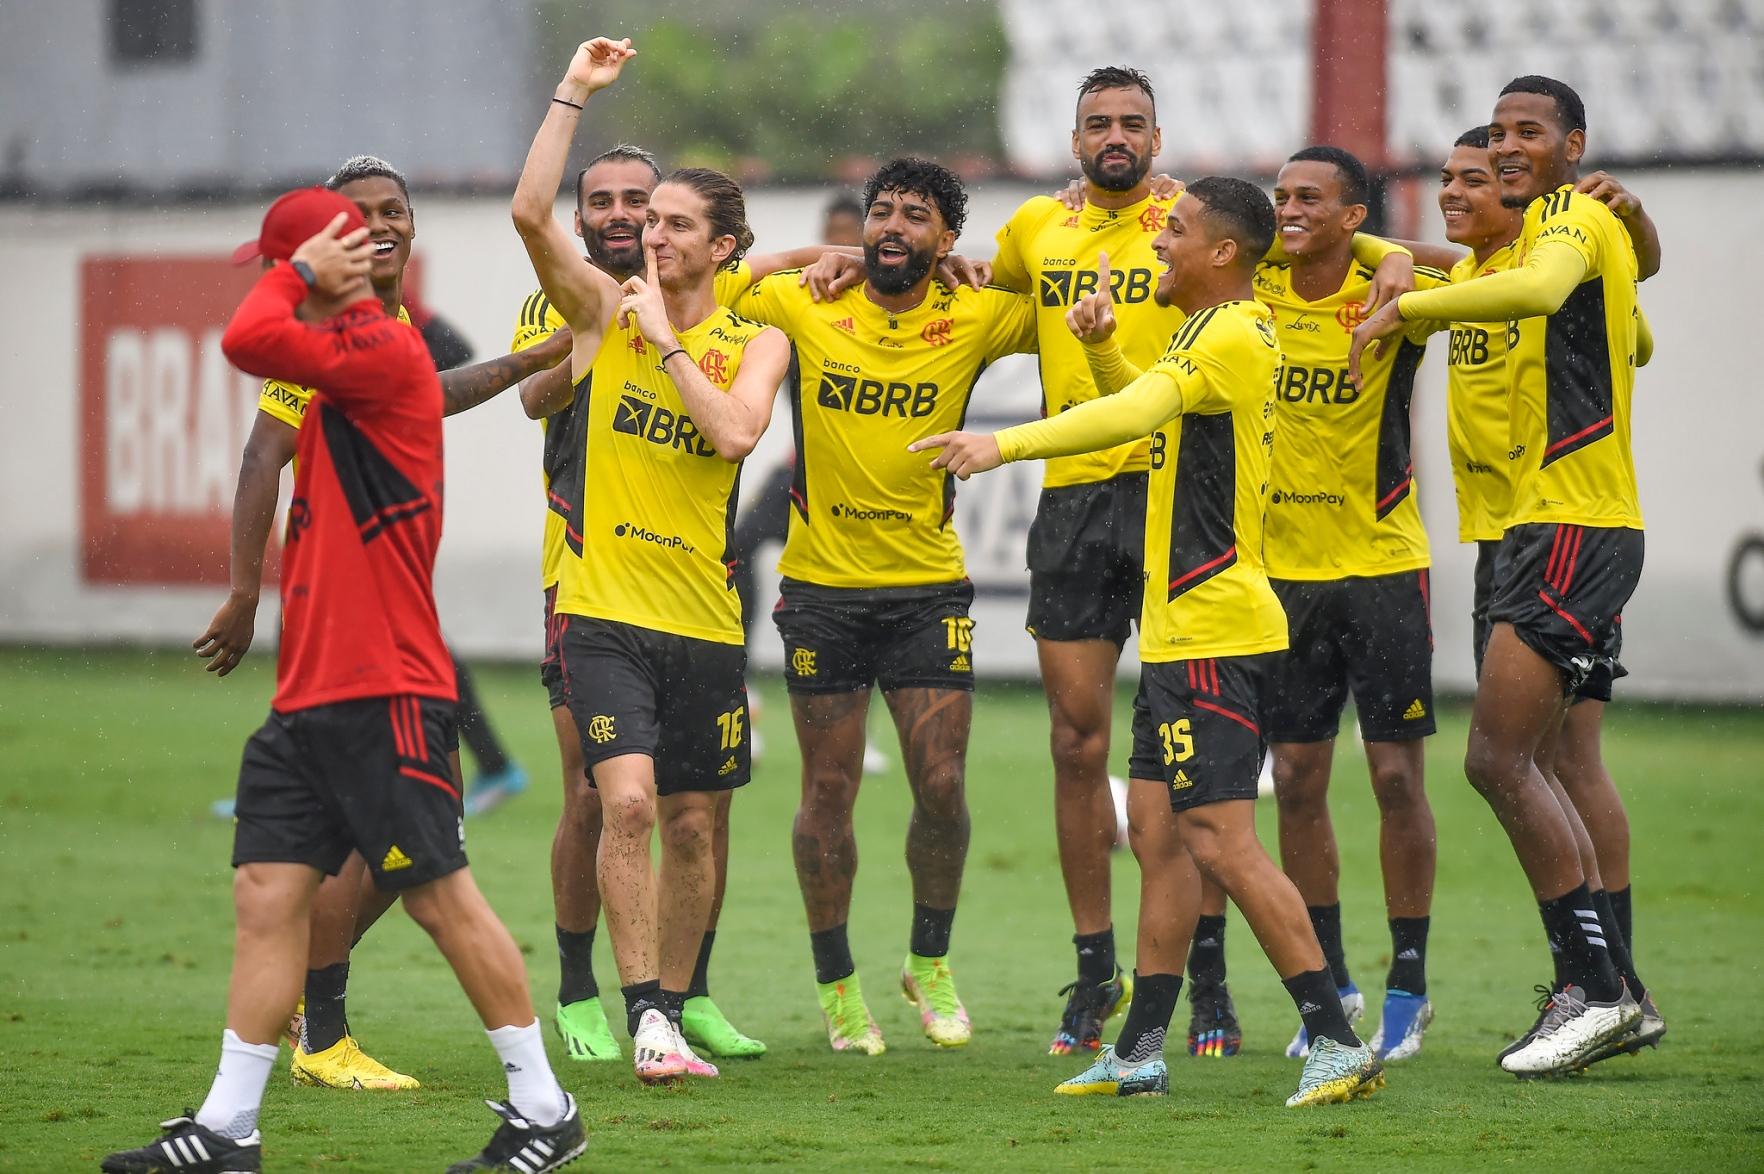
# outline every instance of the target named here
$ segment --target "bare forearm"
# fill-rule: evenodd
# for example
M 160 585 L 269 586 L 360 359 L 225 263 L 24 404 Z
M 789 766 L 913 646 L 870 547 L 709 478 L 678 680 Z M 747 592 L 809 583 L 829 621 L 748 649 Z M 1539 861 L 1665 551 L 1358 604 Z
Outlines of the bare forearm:
M 535 348 L 443 372 L 439 375 L 444 397 L 444 415 L 452 415 L 479 405 L 519 382 L 547 369 L 546 355 Z
M 230 555 L 230 587 L 233 595 L 255 599 L 261 594 L 263 561 L 275 515 L 280 479 L 280 465 L 247 449 L 241 463 L 232 511 Z
M 676 386 L 689 415 L 698 430 L 724 460 L 737 461 L 745 458 L 757 442 L 764 428 L 765 420 L 755 417 L 736 396 L 728 394 L 711 384 L 685 351 L 675 345 L 664 364 L 664 369 Z
M 553 220 L 553 208 L 564 173 L 571 144 L 588 96 L 585 90 L 566 81 L 559 85 L 540 128 L 531 145 L 513 197 L 512 212 L 517 229 L 524 238 Z
M 561 363 L 524 379 L 520 385 L 519 394 L 525 414 L 531 419 L 544 419 L 566 408 L 574 397 L 568 363 Z
M 1662 247 L 1656 225 L 1645 211 L 1639 209 L 1632 217 L 1620 219 L 1629 234 L 1637 261 L 1639 280 L 1647 280 L 1660 270 L 1663 258 Z

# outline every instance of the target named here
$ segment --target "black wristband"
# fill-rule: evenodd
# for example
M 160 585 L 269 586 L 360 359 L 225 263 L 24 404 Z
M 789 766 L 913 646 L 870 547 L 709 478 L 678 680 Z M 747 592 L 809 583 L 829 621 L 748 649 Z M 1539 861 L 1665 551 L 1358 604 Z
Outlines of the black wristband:
M 295 260 L 290 263 L 292 269 L 303 281 L 309 289 L 316 288 L 317 280 L 315 273 L 308 263 L 302 260 Z
M 550 100 L 555 103 L 563 104 L 579 111 L 584 111 L 584 105 L 576 103 L 560 98 L 554 97 Z
M 666 362 L 674 356 L 680 354 L 688 354 L 686 348 L 682 347 L 677 347 L 663 355 L 659 361 L 660 366 L 665 367 Z

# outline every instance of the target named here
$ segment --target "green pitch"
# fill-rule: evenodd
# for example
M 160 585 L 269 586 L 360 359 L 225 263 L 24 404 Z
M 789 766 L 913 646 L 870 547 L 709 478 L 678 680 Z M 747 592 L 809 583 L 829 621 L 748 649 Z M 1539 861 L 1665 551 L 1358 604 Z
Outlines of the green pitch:
M 583 1168 L 677 1167 L 1394 1169 L 1755 1168 L 1764 1164 L 1764 852 L 1764 714 L 1618 704 L 1611 713 L 1606 750 L 1634 823 L 1638 958 L 1671 1024 L 1663 1048 L 1565 1083 L 1522 1085 L 1496 1071 L 1493 1053 L 1531 1020 L 1530 987 L 1547 976 L 1540 924 L 1504 837 L 1460 775 L 1464 713 L 1447 713 L 1428 760 L 1441 846 L 1430 972 L 1438 1018 L 1420 1058 L 1392 1068 L 1388 1090 L 1366 1104 L 1295 1112 L 1281 1107 L 1299 1068 L 1280 1054 L 1296 1023 L 1290 1004 L 1235 913 L 1228 932 L 1232 983 L 1247 1038 L 1243 1057 L 1196 1062 L 1179 1053 L 1187 1002 L 1178 1012 L 1167 1101 L 1065 1100 L 1050 1091 L 1084 1061 L 1044 1055 L 1074 965 L 1052 834 L 1040 695 L 1022 686 L 981 686 L 968 776 L 974 836 L 951 960 L 977 1031 L 971 1048 L 944 1054 L 926 1043 L 893 987 L 911 917 L 902 853 L 908 799 L 899 771 L 868 780 L 859 810 L 862 863 L 851 932 L 855 955 L 890 1050 L 877 1060 L 833 1055 L 825 1045 L 789 848 L 796 761 L 781 685 L 761 680 L 767 755 L 735 805 L 733 872 L 711 990 L 736 1023 L 771 1045 L 764 1060 L 727 1063 L 723 1080 L 668 1090 L 639 1089 L 626 1066 L 569 1063 L 548 1028 L 556 982 L 547 864 L 558 799 L 555 752 L 541 689 L 527 669 L 493 668 L 479 674 L 486 704 L 535 786 L 522 799 L 468 827 L 475 873 L 524 948 L 554 1064 L 579 1101 L 592 1138 Z M 209 800 L 230 794 L 241 746 L 268 704 L 270 660 L 263 649 L 227 681 L 204 677 L 192 656 L 0 651 L 0 1170 L 93 1169 L 100 1154 L 150 1139 L 157 1121 L 202 1101 L 216 1057 L 231 939 L 227 827 L 206 817 Z M 505 1093 L 492 1050 L 436 952 L 394 911 L 356 952 L 350 1009 L 354 1030 L 370 1053 L 425 1082 L 418 1094 L 341 1093 L 292 1087 L 280 1061 L 262 1116 L 270 1169 L 432 1170 L 479 1149 L 495 1122 L 479 1099 Z M 1375 810 L 1358 752 L 1339 754 L 1335 787 L 1349 962 L 1374 1008 L 1388 954 L 1377 869 Z M 1117 937 L 1131 958 L 1136 872 L 1126 855 L 1116 863 Z M 603 941 L 595 969 L 619 1020 L 615 975 Z

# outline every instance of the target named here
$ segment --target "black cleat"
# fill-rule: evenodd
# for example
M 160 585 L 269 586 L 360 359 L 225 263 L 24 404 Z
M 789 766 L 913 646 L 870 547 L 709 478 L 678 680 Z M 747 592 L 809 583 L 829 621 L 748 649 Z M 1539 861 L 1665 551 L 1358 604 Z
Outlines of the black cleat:
M 1114 979 L 1101 984 L 1074 982 L 1061 989 L 1059 993 L 1068 996 L 1059 1027 L 1049 1049 L 1050 1055 L 1066 1055 L 1078 1052 L 1097 1052 L 1101 1046 L 1100 1036 L 1104 1024 L 1115 1015 L 1125 1010 L 1132 997 L 1132 982 L 1117 968 Z
M 186 1109 L 186 1115 L 161 1123 L 162 1135 L 158 1140 L 140 1148 L 110 1154 L 102 1160 L 100 1168 L 108 1174 L 155 1174 L 166 1171 L 177 1171 L 181 1174 L 256 1174 L 261 1171 L 261 1134 L 255 1130 L 248 1136 L 240 1139 L 228 1138 L 196 1123 L 192 1111 Z
M 1242 1033 L 1226 982 L 1206 985 L 1195 984 L 1190 987 L 1191 1019 L 1188 1035 L 1188 1052 L 1191 1056 L 1218 1057 L 1236 1056 L 1241 1049 Z
M 559 1169 L 579 1157 L 587 1147 L 587 1136 L 574 1098 L 565 1092 L 565 1114 L 552 1126 L 540 1126 L 524 1119 L 507 1103 L 487 1101 L 489 1108 L 503 1118 L 503 1122 L 480 1154 L 450 1166 L 447 1174 L 468 1174 L 472 1171 L 489 1170 L 516 1171 L 520 1174 L 538 1174 Z

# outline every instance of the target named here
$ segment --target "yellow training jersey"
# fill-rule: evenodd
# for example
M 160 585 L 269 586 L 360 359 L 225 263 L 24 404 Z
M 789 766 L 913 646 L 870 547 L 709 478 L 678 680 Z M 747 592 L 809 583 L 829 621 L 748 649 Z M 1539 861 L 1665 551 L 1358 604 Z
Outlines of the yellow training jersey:
M 299 385 L 279 380 L 266 380 L 258 401 L 258 410 L 298 430 L 302 425 L 313 390 Z M 411 320 L 405 308 L 400 304 L 397 315 L 398 321 L 411 326 Z
M 1415 374 L 1425 352 L 1424 342 L 1404 338 L 1392 339 L 1380 358 L 1369 348 L 1361 357 L 1364 387 L 1349 382 L 1347 357 L 1353 329 L 1360 323 L 1374 270 L 1356 260 L 1337 291 L 1312 303 L 1293 292 L 1290 263 L 1269 261 L 1259 265 L 1254 282 L 1258 298 L 1271 309 L 1285 362 L 1278 399 L 1266 542 L 1267 571 L 1273 578 L 1316 581 L 1395 573 L 1429 566 L 1429 551 L 1415 496 L 1410 443 L 1410 409 Z M 1444 272 L 1416 266 L 1416 288 L 1433 288 L 1449 282 Z
M 1500 540 L 1511 500 L 1510 439 L 1507 372 L 1507 325 L 1503 323 L 1452 323 L 1450 330 L 1447 415 L 1448 442 L 1459 517 L 1458 536 L 1461 543 Z M 1473 254 L 1462 258 L 1450 272 L 1454 284 L 1512 268 L 1518 255 L 1516 239 L 1479 264 Z
M 577 383 L 577 399 L 584 439 L 581 473 L 570 484 L 581 496 L 556 503 L 567 522 L 555 610 L 719 643 L 744 644 L 745 638 L 727 553 L 734 522 L 739 464 L 721 459 L 690 418 L 675 385 L 634 322 L 622 329 L 614 318 L 590 368 Z M 676 333 L 679 343 L 712 383 L 726 391 L 738 373 L 746 346 L 764 327 L 720 307 L 701 323 Z
M 1519 246 L 1519 266 L 1535 247 L 1563 243 L 1575 249 L 1587 263 L 1582 282 L 1554 314 L 1520 320 L 1509 334 L 1508 366 L 1512 441 L 1514 451 L 1512 505 L 1506 524 L 1559 523 L 1597 527 L 1643 528 L 1629 427 L 1638 324 L 1637 269 L 1632 243 L 1621 223 L 1604 204 L 1566 185 L 1533 201 L 1527 208 Z
M 568 407 L 540 421 L 547 434 L 541 466 L 547 509 L 542 546 L 542 587 L 547 589 L 558 583 L 567 548 L 566 534 L 569 524 L 563 502 L 580 499 L 581 457 L 585 441 L 584 414 L 577 411 L 581 400 L 578 396 Z M 535 291 L 523 302 L 510 350 L 519 353 L 568 324 L 540 289 Z M 744 260 L 732 268 L 719 269 L 714 276 L 714 290 L 718 305 L 729 306 L 752 282 L 752 270 Z
M 862 285 L 846 290 L 833 302 L 815 303 L 793 269 L 761 279 L 736 304 L 743 315 L 781 328 L 795 345 L 799 374 L 792 392 L 797 452 L 789 533 L 778 571 L 787 577 L 822 586 L 846 588 L 913 586 L 957 581 L 966 576 L 961 545 L 951 522 L 956 480 L 930 468 L 928 456 L 906 451 L 912 441 L 961 427 L 974 384 L 987 364 L 1002 356 L 1036 349 L 1034 310 L 1028 297 L 996 287 L 952 289 L 934 281 L 921 305 L 898 315 L 873 304 Z
M 1158 306 L 1151 296 L 1163 268 L 1151 248 L 1174 201 L 1149 198 L 1117 211 L 1089 205 L 1075 214 L 1053 197 L 1034 197 L 1022 205 L 997 235 L 994 282 L 1032 295 L 1036 304 L 1043 414 L 1051 416 L 1098 395 L 1081 347 L 1064 322 L 1072 303 L 1095 292 L 1099 253 L 1109 255 L 1118 339 L 1129 363 L 1142 368 L 1155 361 L 1185 317 L 1179 308 Z M 1125 472 L 1141 472 L 1148 467 L 1148 441 L 1141 440 L 1103 451 L 1049 460 L 1044 464 L 1044 485 L 1051 487 L 1100 482 Z
M 1280 386 L 1281 356 L 1271 313 L 1257 301 L 1233 301 L 1200 310 L 1179 329 L 1161 358 L 1127 387 L 1060 416 L 1002 431 L 996 439 L 1006 461 L 1075 452 L 1148 428 L 1150 468 L 1144 538 L 1145 570 L 1139 648 L 1142 661 L 1160 662 L 1252 655 L 1288 647 L 1287 617 L 1269 584 L 1263 556 L 1270 464 L 1275 446 L 1276 397 Z

